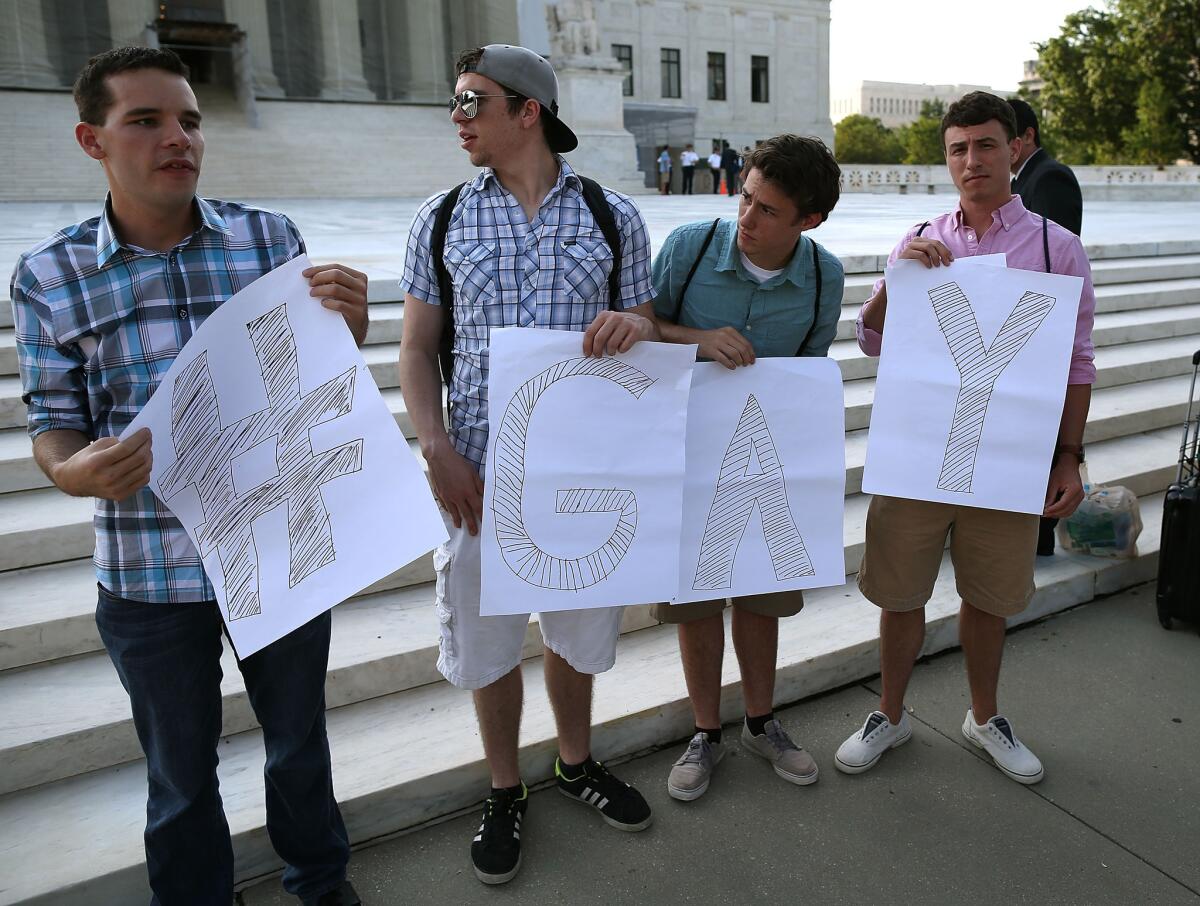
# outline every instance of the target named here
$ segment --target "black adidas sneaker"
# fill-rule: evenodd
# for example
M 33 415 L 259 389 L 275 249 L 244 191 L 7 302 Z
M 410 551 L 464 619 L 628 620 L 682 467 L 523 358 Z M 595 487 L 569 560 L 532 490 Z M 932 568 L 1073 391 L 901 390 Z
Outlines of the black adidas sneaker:
M 555 772 L 558 790 L 564 795 L 596 808 L 608 824 L 620 830 L 631 832 L 645 830 L 652 822 L 652 813 L 648 804 L 639 792 L 630 785 L 619 780 L 602 764 L 589 758 L 578 771 L 578 776 L 568 776 L 564 773 L 561 759 L 556 759 Z
M 471 857 L 476 877 L 485 884 L 501 884 L 510 881 L 518 872 L 521 862 L 521 849 L 520 838 L 522 818 L 528 803 L 528 791 L 522 782 L 520 796 L 506 790 L 499 791 L 486 800 L 481 824 L 471 846 Z

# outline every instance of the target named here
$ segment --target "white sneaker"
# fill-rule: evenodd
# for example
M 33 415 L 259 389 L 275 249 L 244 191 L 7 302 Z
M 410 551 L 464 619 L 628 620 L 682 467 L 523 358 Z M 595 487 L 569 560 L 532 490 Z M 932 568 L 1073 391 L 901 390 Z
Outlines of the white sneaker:
M 969 708 L 961 731 L 966 739 L 989 755 L 997 767 L 1010 778 L 1022 784 L 1035 784 L 1043 778 L 1044 770 L 1040 761 L 1016 736 L 1008 720 L 1000 715 L 996 715 L 983 725 L 977 725 L 972 712 Z
M 904 744 L 911 738 L 911 729 L 907 714 L 903 712 L 899 724 L 892 724 L 881 711 L 872 711 L 861 729 L 842 743 L 835 755 L 835 766 L 842 772 L 852 774 L 861 773 L 873 767 L 886 751 Z

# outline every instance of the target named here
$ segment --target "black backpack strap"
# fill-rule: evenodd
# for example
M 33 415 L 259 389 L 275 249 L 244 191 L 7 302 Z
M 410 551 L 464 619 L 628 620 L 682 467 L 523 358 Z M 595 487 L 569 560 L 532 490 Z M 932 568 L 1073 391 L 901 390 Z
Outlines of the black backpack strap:
M 1051 268 L 1050 255 L 1048 241 L 1048 224 L 1047 219 L 1043 214 L 1043 225 L 1042 232 L 1044 255 L 1045 272 L 1050 274 Z
M 609 277 L 609 309 L 620 310 L 620 289 L 622 254 L 619 234 L 612 211 L 601 185 L 590 178 L 579 176 L 584 199 L 612 254 L 612 267 Z
M 921 237 L 925 229 L 931 224 L 928 220 L 920 225 L 914 237 Z
M 452 212 L 466 183 L 464 182 L 449 191 L 439 205 L 434 221 L 430 245 L 431 258 L 437 276 L 439 295 L 443 316 L 443 324 L 438 353 L 443 382 L 449 387 L 452 379 L 453 367 L 454 304 L 452 280 L 444 261 L 445 243 Z
M 813 266 L 815 275 L 815 294 L 813 319 L 807 332 L 795 355 L 800 356 L 809 342 L 817 324 L 820 314 L 821 299 L 823 288 L 822 276 L 819 259 L 818 247 L 816 243 L 810 239 L 812 247 Z
M 692 280 L 713 239 L 720 222 L 720 218 L 716 218 L 713 222 L 702 244 L 701 248 L 688 273 L 683 283 L 675 304 L 672 321 L 678 325 L 682 310 L 685 296 Z

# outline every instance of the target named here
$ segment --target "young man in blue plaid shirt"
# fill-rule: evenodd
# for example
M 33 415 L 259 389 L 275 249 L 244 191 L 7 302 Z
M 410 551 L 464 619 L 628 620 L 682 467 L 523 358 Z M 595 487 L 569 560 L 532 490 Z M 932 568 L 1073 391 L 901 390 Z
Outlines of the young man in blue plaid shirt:
M 199 111 L 182 62 L 171 51 L 126 46 L 89 60 L 74 86 L 81 119 L 75 130 L 78 144 L 104 168 L 110 191 L 101 215 L 58 232 L 20 257 L 11 282 L 16 340 L 34 457 L 54 484 L 70 495 L 96 497 L 97 624 L 104 644 L 129 695 L 136 729 L 146 757 L 149 788 L 145 848 L 153 904 L 230 903 L 233 897 L 233 852 L 218 788 L 216 747 L 221 733 L 221 618 L 201 560 L 181 525 L 146 488 L 152 463 L 149 431 L 117 439 L 151 395 L 183 346 L 208 315 L 239 290 L 305 250 L 295 226 L 283 215 L 195 196 L 204 148 Z M 335 906 L 360 902 L 346 878 L 349 842 L 333 792 L 324 714 L 324 687 L 331 617 L 326 613 L 238 664 L 266 746 L 267 832 L 286 866 L 283 885 L 305 903 Z M 307 269 L 312 295 L 341 315 L 360 344 L 367 331 L 366 278 L 350 268 L 335 264 Z
M 451 118 L 472 164 L 486 168 L 462 189 L 451 213 L 443 257 L 453 285 L 453 299 L 442 299 L 431 247 L 435 217 L 447 192 L 433 196 L 418 210 L 410 234 L 402 286 L 406 291 L 401 386 L 439 500 L 446 514 L 450 541 L 436 552 L 438 614 L 442 629 L 439 670 L 454 685 L 472 690 L 493 786 L 470 853 L 478 879 L 499 884 L 513 878 L 520 866 L 520 824 L 528 799 L 518 768 L 518 736 L 523 693 L 520 664 L 529 615 L 480 617 L 480 551 L 478 528 L 482 514 L 484 460 L 489 427 L 487 401 L 489 331 L 494 326 L 531 326 L 580 331 L 584 355 L 623 353 L 639 340 L 659 337 L 652 318 L 649 247 L 645 224 L 630 198 L 604 191 L 620 240 L 619 295 L 610 301 L 608 285 L 615 258 L 585 200 L 580 179 L 558 154 L 576 148 L 576 137 L 557 117 L 557 80 L 549 64 L 531 50 L 491 44 L 461 56 Z M 557 723 L 559 746 L 556 775 L 560 792 L 598 809 L 609 824 L 628 832 L 649 826 L 651 810 L 638 792 L 615 778 L 590 755 L 592 676 L 613 666 L 621 618 L 620 607 L 541 614 L 539 624 L 545 642 L 544 675 Z M 454 307 L 454 368 L 449 391 L 451 422 L 449 435 L 443 423 L 438 354 L 446 304 Z

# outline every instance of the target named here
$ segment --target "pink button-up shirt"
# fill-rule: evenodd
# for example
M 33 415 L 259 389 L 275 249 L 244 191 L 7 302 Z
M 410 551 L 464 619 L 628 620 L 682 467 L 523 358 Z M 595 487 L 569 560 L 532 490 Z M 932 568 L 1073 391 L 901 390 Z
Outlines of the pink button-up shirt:
M 1008 267 L 1045 272 L 1045 261 L 1042 234 L 1042 218 L 1027 211 L 1018 195 L 992 213 L 992 226 L 980 237 L 964 222 L 961 207 L 933 219 L 922 233 L 922 238 L 936 239 L 944 244 L 956 258 L 1005 252 Z M 1095 380 L 1094 351 L 1091 337 L 1095 306 L 1095 296 L 1088 259 L 1080 239 L 1051 220 L 1047 226 L 1051 273 L 1083 277 L 1084 282 L 1080 299 L 1068 384 L 1092 384 Z M 864 326 L 861 309 L 856 323 L 859 347 L 869 356 L 879 356 L 883 335 Z M 889 266 L 916 236 L 919 226 L 913 226 L 893 249 L 888 259 Z M 882 278 L 875 283 L 871 298 L 876 296 L 884 282 Z

